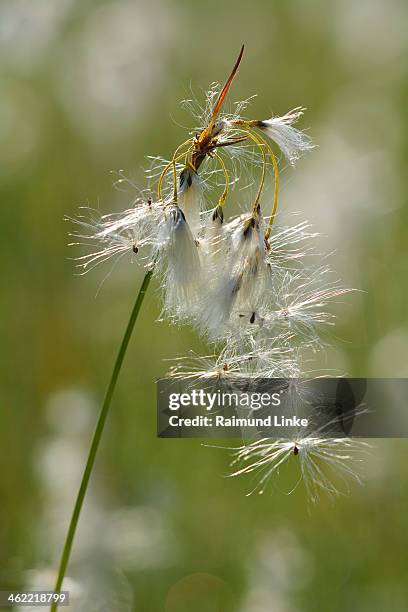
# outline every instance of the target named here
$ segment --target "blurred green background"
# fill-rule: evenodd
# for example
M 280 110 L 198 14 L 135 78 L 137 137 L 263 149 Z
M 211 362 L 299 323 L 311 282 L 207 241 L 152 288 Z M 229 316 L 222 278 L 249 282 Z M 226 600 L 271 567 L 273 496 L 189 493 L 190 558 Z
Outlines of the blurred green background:
M 247 51 L 230 99 L 235 101 L 257 93 L 250 115 L 281 114 L 300 104 L 309 108 L 301 124 L 320 146 L 292 171 L 283 172 L 281 209 L 301 212 L 325 236 L 324 249 L 337 251 L 332 260 L 347 286 L 363 289 L 341 308 L 332 348 L 317 357 L 317 366 L 340 368 L 355 376 L 408 376 L 407 271 L 408 224 L 406 170 L 408 157 L 407 2 L 400 0 L 233 1 L 197 3 L 183 1 L 1 0 L 0 5 L 0 163 L 2 297 L 1 301 L 0 510 L 0 588 L 51 587 L 97 414 L 119 342 L 141 279 L 140 269 L 124 260 L 97 291 L 110 266 L 82 277 L 75 276 L 64 215 L 76 215 L 78 205 L 90 204 L 105 213 L 125 209 L 136 193 L 129 187 L 123 191 L 112 188 L 118 168 L 144 187 L 146 154 L 170 155 L 186 133 L 180 125 L 194 125 L 177 104 L 194 89 L 199 96 L 213 80 L 224 81 L 243 41 Z M 226 478 L 230 459 L 226 451 L 205 448 L 196 440 L 158 440 L 155 434 L 155 380 L 169 368 L 164 360 L 190 351 L 209 352 L 192 331 L 157 322 L 159 307 L 157 285 L 146 299 L 122 373 L 92 479 L 69 567 L 72 609 L 84 611 L 249 612 L 406 611 L 408 598 L 407 442 L 377 441 L 365 465 L 365 488 L 352 485 L 350 494 L 333 503 L 325 499 L 310 511 L 303 488 L 286 495 L 296 475 L 296 465 L 262 496 L 245 497 L 252 481 Z

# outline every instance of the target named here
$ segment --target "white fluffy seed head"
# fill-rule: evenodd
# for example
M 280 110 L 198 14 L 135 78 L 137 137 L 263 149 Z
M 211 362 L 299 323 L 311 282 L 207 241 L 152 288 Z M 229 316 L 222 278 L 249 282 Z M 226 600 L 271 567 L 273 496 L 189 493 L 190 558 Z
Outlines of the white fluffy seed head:
M 267 287 L 270 276 L 270 270 L 266 260 L 266 253 L 262 227 L 259 218 L 253 215 L 243 215 L 224 226 L 223 231 L 222 244 L 218 247 L 220 255 L 210 269 L 210 276 L 207 285 L 208 289 L 200 319 L 201 326 L 211 338 L 222 337 L 229 332 L 229 322 L 235 311 L 248 310 L 259 300 Z
M 300 475 L 291 493 L 303 482 L 310 501 L 316 503 L 322 493 L 332 496 L 336 496 L 348 490 L 350 481 L 354 481 L 362 485 L 359 468 L 368 447 L 366 443 L 348 438 L 325 438 L 317 435 L 304 438 L 282 439 L 261 439 L 242 446 L 235 450 L 235 458 L 232 463 L 234 470 L 231 476 L 255 473 L 260 475 L 255 486 L 247 495 L 254 493 L 263 494 L 271 478 L 278 475 L 283 465 L 289 462 L 296 465 Z
M 328 325 L 333 325 L 335 317 L 330 310 L 330 304 L 348 294 L 352 290 L 342 287 L 338 280 L 330 280 L 331 270 L 326 266 L 321 266 L 315 269 L 286 270 L 278 275 L 273 269 L 271 279 L 271 287 L 269 292 L 263 292 L 258 300 L 253 300 L 248 307 L 235 310 L 235 327 L 239 324 L 241 333 L 254 337 L 260 342 L 286 333 L 290 333 L 294 343 L 311 348 L 315 350 L 323 346 L 324 333 Z
M 197 237 L 201 230 L 201 216 L 203 204 L 203 189 L 201 181 L 197 173 L 190 167 L 186 167 L 181 171 L 179 180 L 178 203 L 184 214 L 187 222 L 194 236 Z
M 291 165 L 297 161 L 302 153 L 312 149 L 314 145 L 310 137 L 300 130 L 292 126 L 303 114 L 305 109 L 301 107 L 297 107 L 280 117 L 273 117 L 269 119 L 258 122 L 257 126 L 270 138 L 277 144 Z
M 98 212 L 85 206 L 81 215 L 76 218 L 66 218 L 81 229 L 69 235 L 77 239 L 69 246 L 79 246 L 92 250 L 89 252 L 76 258 L 78 268 L 84 273 L 98 265 L 112 259 L 115 260 L 127 255 L 137 262 L 143 262 L 147 266 L 154 256 L 157 244 L 157 225 L 162 215 L 162 206 L 151 201 L 137 200 L 133 207 L 121 213 L 117 213 L 100 216 Z
M 203 235 L 200 241 L 200 247 L 203 254 L 203 260 L 205 260 L 205 273 L 208 278 L 217 276 L 217 271 L 221 269 L 226 256 L 226 246 L 225 233 L 223 219 L 223 212 L 217 207 L 203 215 Z
M 190 229 L 183 212 L 176 204 L 166 208 L 165 217 L 162 224 L 161 233 L 163 244 L 161 259 L 164 266 L 163 274 L 164 288 L 164 307 L 166 314 L 182 320 L 193 312 L 198 302 L 201 278 L 201 263 L 196 242 Z

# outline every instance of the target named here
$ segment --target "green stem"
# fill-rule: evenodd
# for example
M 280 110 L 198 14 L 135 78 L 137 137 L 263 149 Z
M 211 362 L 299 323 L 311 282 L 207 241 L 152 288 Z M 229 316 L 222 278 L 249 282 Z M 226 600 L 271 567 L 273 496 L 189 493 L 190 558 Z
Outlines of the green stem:
M 137 297 L 121 344 L 118 353 L 102 407 L 100 413 L 93 437 L 86 464 L 70 522 L 60 562 L 58 575 L 54 589 L 55 593 L 60 592 L 68 563 L 77 526 L 81 510 L 88 486 L 95 459 L 116 385 L 132 332 L 152 276 L 154 270 L 150 269 L 146 274 L 144 278 Z M 56 612 L 59 603 L 53 602 L 51 608 L 51 612 Z

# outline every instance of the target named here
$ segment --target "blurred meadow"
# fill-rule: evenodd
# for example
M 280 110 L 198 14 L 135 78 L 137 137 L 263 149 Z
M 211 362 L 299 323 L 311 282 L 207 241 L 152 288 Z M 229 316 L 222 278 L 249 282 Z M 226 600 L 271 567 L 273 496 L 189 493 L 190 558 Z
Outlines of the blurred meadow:
M 408 4 L 403 0 L 236 1 L 193 3 L 182 0 L 153 1 L 0 0 L 0 194 L 2 215 L 1 384 L 0 425 L 0 588 L 51 588 L 98 411 L 126 322 L 142 277 L 140 268 L 125 258 L 114 268 L 109 264 L 83 276 L 76 276 L 73 258 L 81 253 L 67 246 L 70 227 L 63 216 L 78 214 L 78 206 L 89 205 L 105 213 L 126 209 L 137 193 L 129 182 L 117 183 L 120 172 L 143 188 L 148 155 L 170 156 L 194 122 L 178 104 L 193 91 L 200 99 L 211 82 L 225 79 L 243 42 L 247 51 L 229 98 L 230 103 L 257 94 L 247 114 L 263 117 L 302 105 L 309 109 L 299 124 L 320 146 L 282 174 L 281 213 L 297 212 L 323 234 L 322 250 L 334 252 L 331 261 L 348 287 L 361 288 L 337 308 L 338 317 L 330 348 L 315 357 L 315 366 L 342 370 L 352 376 L 408 377 L 408 219 L 406 169 L 408 158 Z M 156 439 L 155 380 L 169 369 L 167 359 L 210 350 L 193 332 L 158 321 L 160 306 L 156 286 L 147 296 L 123 368 L 84 507 L 68 572 L 73 610 L 121 612 L 275 612 L 406 611 L 408 599 L 408 441 L 376 441 L 364 465 L 365 487 L 350 484 L 350 494 L 309 507 L 302 485 L 289 495 L 297 472 L 294 464 L 262 495 L 245 496 L 253 484 L 250 479 L 228 479 L 230 457 L 227 451 L 207 448 L 197 440 Z

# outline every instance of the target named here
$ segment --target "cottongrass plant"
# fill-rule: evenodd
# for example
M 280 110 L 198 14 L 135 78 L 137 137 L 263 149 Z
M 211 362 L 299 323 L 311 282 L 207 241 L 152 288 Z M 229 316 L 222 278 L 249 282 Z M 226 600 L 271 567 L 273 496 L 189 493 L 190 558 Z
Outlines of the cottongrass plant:
M 198 126 L 175 150 L 172 159 L 152 158 L 148 175 L 150 182 L 156 181 L 155 189 L 149 188 L 124 213 L 99 216 L 87 209 L 75 220 L 74 243 L 91 249 L 76 259 L 79 272 L 84 273 L 103 262 L 128 256 L 145 268 L 145 275 L 121 345 L 95 432 L 66 540 L 55 590 L 61 589 L 79 516 L 112 397 L 131 334 L 151 278 L 156 276 L 163 290 L 162 318 L 181 324 L 192 325 L 214 348 L 214 355 L 207 357 L 192 356 L 172 367 L 169 376 L 198 382 L 210 379 L 300 377 L 304 372 L 304 352 L 321 346 L 321 329 L 333 322 L 326 306 L 347 292 L 333 276 L 327 265 L 313 266 L 315 234 L 306 221 L 279 227 L 276 222 L 279 182 L 279 161 L 292 165 L 314 146 L 310 137 L 295 126 L 306 109 L 298 107 L 283 115 L 260 120 L 248 119 L 244 116 L 249 100 L 236 104 L 233 113 L 223 112 L 223 102 L 242 59 L 243 46 L 235 65 L 223 88 L 212 85 L 202 108 L 191 100 L 183 102 L 195 115 Z M 234 474 L 260 472 L 259 489 L 262 493 L 267 481 L 278 472 L 284 462 L 294 459 L 311 498 L 316 500 L 318 491 L 337 492 L 337 487 L 330 477 L 330 471 L 359 479 L 354 469 L 353 442 L 348 439 L 328 439 L 315 434 L 304 439 L 251 441 L 235 450 Z M 270 179 L 271 195 L 265 188 Z

